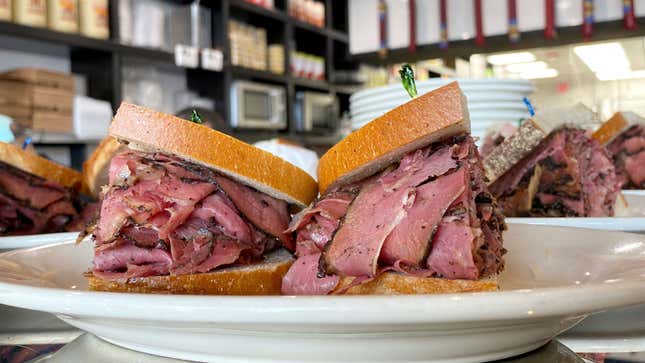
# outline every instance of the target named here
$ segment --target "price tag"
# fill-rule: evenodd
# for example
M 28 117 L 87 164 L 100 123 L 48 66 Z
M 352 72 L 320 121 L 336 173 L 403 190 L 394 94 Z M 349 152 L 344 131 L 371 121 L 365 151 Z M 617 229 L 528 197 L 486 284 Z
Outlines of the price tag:
M 223 67 L 223 54 L 221 50 L 217 49 L 201 49 L 201 67 L 208 70 L 217 71 L 221 71 Z
M 189 68 L 197 68 L 199 64 L 199 49 L 196 47 L 180 44 L 175 45 L 175 63 L 177 66 Z

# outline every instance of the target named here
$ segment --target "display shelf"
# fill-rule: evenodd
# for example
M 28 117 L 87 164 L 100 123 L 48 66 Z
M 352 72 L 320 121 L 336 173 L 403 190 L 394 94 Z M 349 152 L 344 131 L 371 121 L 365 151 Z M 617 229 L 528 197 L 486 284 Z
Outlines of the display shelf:
M 77 49 L 84 49 L 109 53 L 117 53 L 126 56 L 134 57 L 153 60 L 157 62 L 161 62 L 174 63 L 174 57 L 171 52 L 155 49 L 131 46 L 119 44 L 109 39 L 97 39 L 83 36 L 79 34 L 65 33 L 43 28 L 32 27 L 5 21 L 0 21 L 0 34 L 9 35 L 31 40 L 35 40 L 53 43 L 66 46 Z
M 292 17 L 287 14 L 288 0 L 276 0 L 277 9 L 269 9 L 241 0 L 202 0 L 201 4 L 211 12 L 213 44 L 224 53 L 224 66 L 220 73 L 199 68 L 185 70 L 188 88 L 204 97 L 214 100 L 217 112 L 225 119 L 230 119 L 230 88 L 237 79 L 284 85 L 287 97 L 287 107 L 293 107 L 297 90 L 312 90 L 335 94 L 337 86 L 326 81 L 312 80 L 295 77 L 289 73 L 281 74 L 230 65 L 230 48 L 227 22 L 232 19 L 267 28 L 269 44 L 283 44 L 285 52 L 285 69 L 289 66 L 291 52 L 297 49 L 324 57 L 327 75 L 332 75 L 337 64 L 345 66 L 339 59 L 348 60 L 346 48 L 333 46 L 338 43 L 347 44 L 348 36 L 341 28 L 334 27 L 335 23 L 331 18 L 326 19 L 325 28 L 320 28 Z M 174 52 L 122 44 L 119 41 L 119 18 L 112 15 L 119 13 L 118 2 L 110 2 L 110 39 L 95 39 L 76 34 L 63 33 L 45 28 L 30 27 L 0 20 L 0 35 L 69 47 L 71 72 L 84 75 L 88 82 L 88 96 L 111 102 L 115 112 L 123 97 L 122 70 L 128 59 L 159 64 L 164 66 L 181 68 L 174 64 Z M 249 141 L 271 137 L 296 136 L 294 115 L 291 110 L 287 115 L 288 129 L 278 132 L 269 132 L 257 130 L 235 131 L 233 135 Z M 325 3 L 328 16 L 347 13 L 345 0 L 321 0 Z M 34 141 L 41 145 L 79 145 L 92 143 L 92 140 L 81 140 L 68 139 Z M 45 53 L 51 50 L 32 47 L 35 53 Z M 344 7 L 336 12 L 332 12 L 332 7 Z M 312 136 L 312 140 L 317 140 L 317 136 Z
M 515 51 L 543 47 L 566 45 L 587 41 L 604 41 L 632 37 L 645 36 L 645 27 L 641 26 L 633 30 L 626 30 L 622 20 L 606 22 L 594 23 L 593 27 L 594 31 L 593 36 L 589 39 L 583 39 L 582 26 L 557 27 L 557 37 L 553 39 L 545 39 L 543 30 L 520 33 L 520 38 L 518 42 L 510 42 L 508 35 L 486 37 L 484 46 L 476 46 L 473 39 L 449 42 L 448 47 L 444 49 L 439 48 L 439 44 L 417 45 L 415 52 L 410 52 L 408 48 L 390 49 L 384 57 L 378 51 L 351 55 L 350 58 L 356 61 L 382 65 L 405 62 L 413 62 L 436 58 L 461 58 L 468 59 L 470 55 L 507 51 Z M 641 17 L 636 20 L 641 24 L 645 23 L 645 17 Z

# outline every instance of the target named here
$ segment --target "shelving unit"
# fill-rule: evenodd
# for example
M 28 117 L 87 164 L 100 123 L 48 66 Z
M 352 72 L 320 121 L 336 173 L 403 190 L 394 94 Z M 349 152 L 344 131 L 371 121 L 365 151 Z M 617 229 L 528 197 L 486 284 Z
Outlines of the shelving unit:
M 557 27 L 557 37 L 553 39 L 545 39 L 543 30 L 524 32 L 520 33 L 520 41 L 512 43 L 507 35 L 502 35 L 486 37 L 484 46 L 476 46 L 473 39 L 449 42 L 448 48 L 441 49 L 438 44 L 418 45 L 415 53 L 410 53 L 408 48 L 390 49 L 384 58 L 378 51 L 351 55 L 350 58 L 357 61 L 380 65 L 407 62 L 412 62 L 435 58 L 453 59 L 458 57 L 467 59 L 472 54 L 508 51 L 516 51 L 533 48 L 566 45 L 586 41 L 582 35 L 582 26 Z M 604 41 L 632 37 L 645 36 L 645 27 L 640 26 L 633 30 L 625 30 L 622 19 L 617 21 L 599 22 L 593 25 L 594 31 L 590 41 Z M 640 25 L 645 24 L 645 17 L 639 17 L 636 22 Z
M 289 0 L 276 0 L 276 9 L 267 9 L 242 0 L 202 0 L 201 4 L 211 11 L 213 47 L 221 49 L 224 55 L 224 67 L 221 73 L 202 69 L 183 69 L 174 65 L 174 53 L 166 51 L 119 44 L 118 1 L 110 1 L 110 18 L 111 38 L 104 40 L 85 37 L 81 35 L 62 33 L 47 29 L 30 27 L 0 20 L 0 35 L 6 35 L 60 45 L 69 47 L 72 72 L 86 75 L 88 82 L 88 96 L 109 101 L 115 110 L 122 101 L 122 70 L 124 63 L 130 60 L 144 61 L 165 67 L 172 67 L 185 72 L 189 89 L 215 101 L 217 112 L 227 121 L 230 115 L 230 88 L 235 80 L 249 80 L 281 85 L 286 88 L 289 127 L 285 130 L 275 131 L 263 131 L 243 130 L 235 131 L 232 135 L 253 142 L 256 138 L 285 137 L 305 143 L 319 144 L 335 138 L 329 135 L 319 137 L 312 135 L 301 135 L 295 132 L 293 109 L 296 91 L 311 90 L 330 93 L 340 98 L 342 104 L 348 104 L 349 91 L 347 85 L 335 85 L 329 82 L 338 66 L 348 67 L 358 63 L 350 60 L 347 51 L 347 0 L 323 0 L 326 10 L 326 27 L 320 28 L 291 17 L 287 12 Z M 285 75 L 233 66 L 230 61 L 230 48 L 228 36 L 228 19 L 234 19 L 266 28 L 271 43 L 281 43 L 285 50 Z M 316 44 L 316 54 L 325 58 L 327 80 L 312 80 L 294 77 L 289 72 L 290 52 L 312 42 Z M 345 19 L 332 19 L 334 12 Z M 175 0 L 184 4 L 188 2 Z

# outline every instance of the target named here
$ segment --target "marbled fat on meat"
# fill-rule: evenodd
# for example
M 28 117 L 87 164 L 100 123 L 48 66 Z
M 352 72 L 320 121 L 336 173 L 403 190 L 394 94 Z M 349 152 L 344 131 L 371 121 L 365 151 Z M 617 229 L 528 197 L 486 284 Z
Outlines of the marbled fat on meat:
M 288 228 L 289 217 L 286 203 L 242 185 L 209 169 L 166 155 L 130 151 L 115 156 L 111 162 L 109 179 L 111 183 L 104 193 L 98 223 L 94 233 L 96 244 L 94 264 L 94 275 L 100 278 L 113 279 L 169 274 L 191 274 L 211 271 L 221 266 L 244 262 L 259 258 L 268 249 L 275 245 L 272 241 L 273 237 L 285 240 L 282 232 Z
M 355 277 L 356 284 L 363 283 L 386 271 L 392 271 L 420 276 L 435 276 L 449 278 L 475 279 L 496 274 L 503 269 L 503 249 L 501 231 L 506 227 L 494 200 L 485 184 L 481 162 L 472 138 L 461 135 L 407 154 L 399 163 L 387 168 L 381 175 L 371 176 L 356 184 L 355 192 L 346 194 L 341 203 L 338 199 L 339 190 L 330 191 L 294 218 L 288 231 L 296 234 L 297 259 L 283 280 L 282 290 L 284 294 L 305 295 L 317 295 L 340 291 L 334 291 L 340 277 Z M 327 199 L 330 205 L 341 206 L 335 213 L 324 213 Z

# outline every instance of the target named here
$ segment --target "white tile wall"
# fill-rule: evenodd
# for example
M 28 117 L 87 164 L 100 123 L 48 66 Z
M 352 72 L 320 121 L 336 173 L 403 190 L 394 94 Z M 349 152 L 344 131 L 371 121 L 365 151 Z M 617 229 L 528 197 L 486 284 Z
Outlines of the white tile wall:
M 387 26 L 388 48 L 392 49 L 408 47 L 410 39 L 410 22 L 409 5 L 408 0 L 387 0 Z
M 433 44 L 439 42 L 440 38 L 440 0 L 416 0 L 416 20 L 417 40 L 417 44 Z
M 353 0 L 349 2 L 349 50 L 351 54 L 365 53 L 375 51 L 379 49 L 379 31 L 378 8 L 378 0 Z
M 447 14 L 448 36 L 448 40 L 460 40 L 471 39 L 475 37 L 475 21 L 474 2 L 471 0 L 451 0 L 446 2 L 447 4 Z
M 517 0 L 517 12 L 518 28 L 520 32 L 542 30 L 545 28 L 546 20 L 544 1 L 528 0 Z
M 508 13 L 507 0 L 482 0 L 483 32 L 485 36 L 492 36 L 506 34 L 508 33 Z
M 555 5 L 555 20 L 556 26 L 574 26 L 581 25 L 583 22 L 582 3 L 584 2 L 581 0 L 556 0 Z

